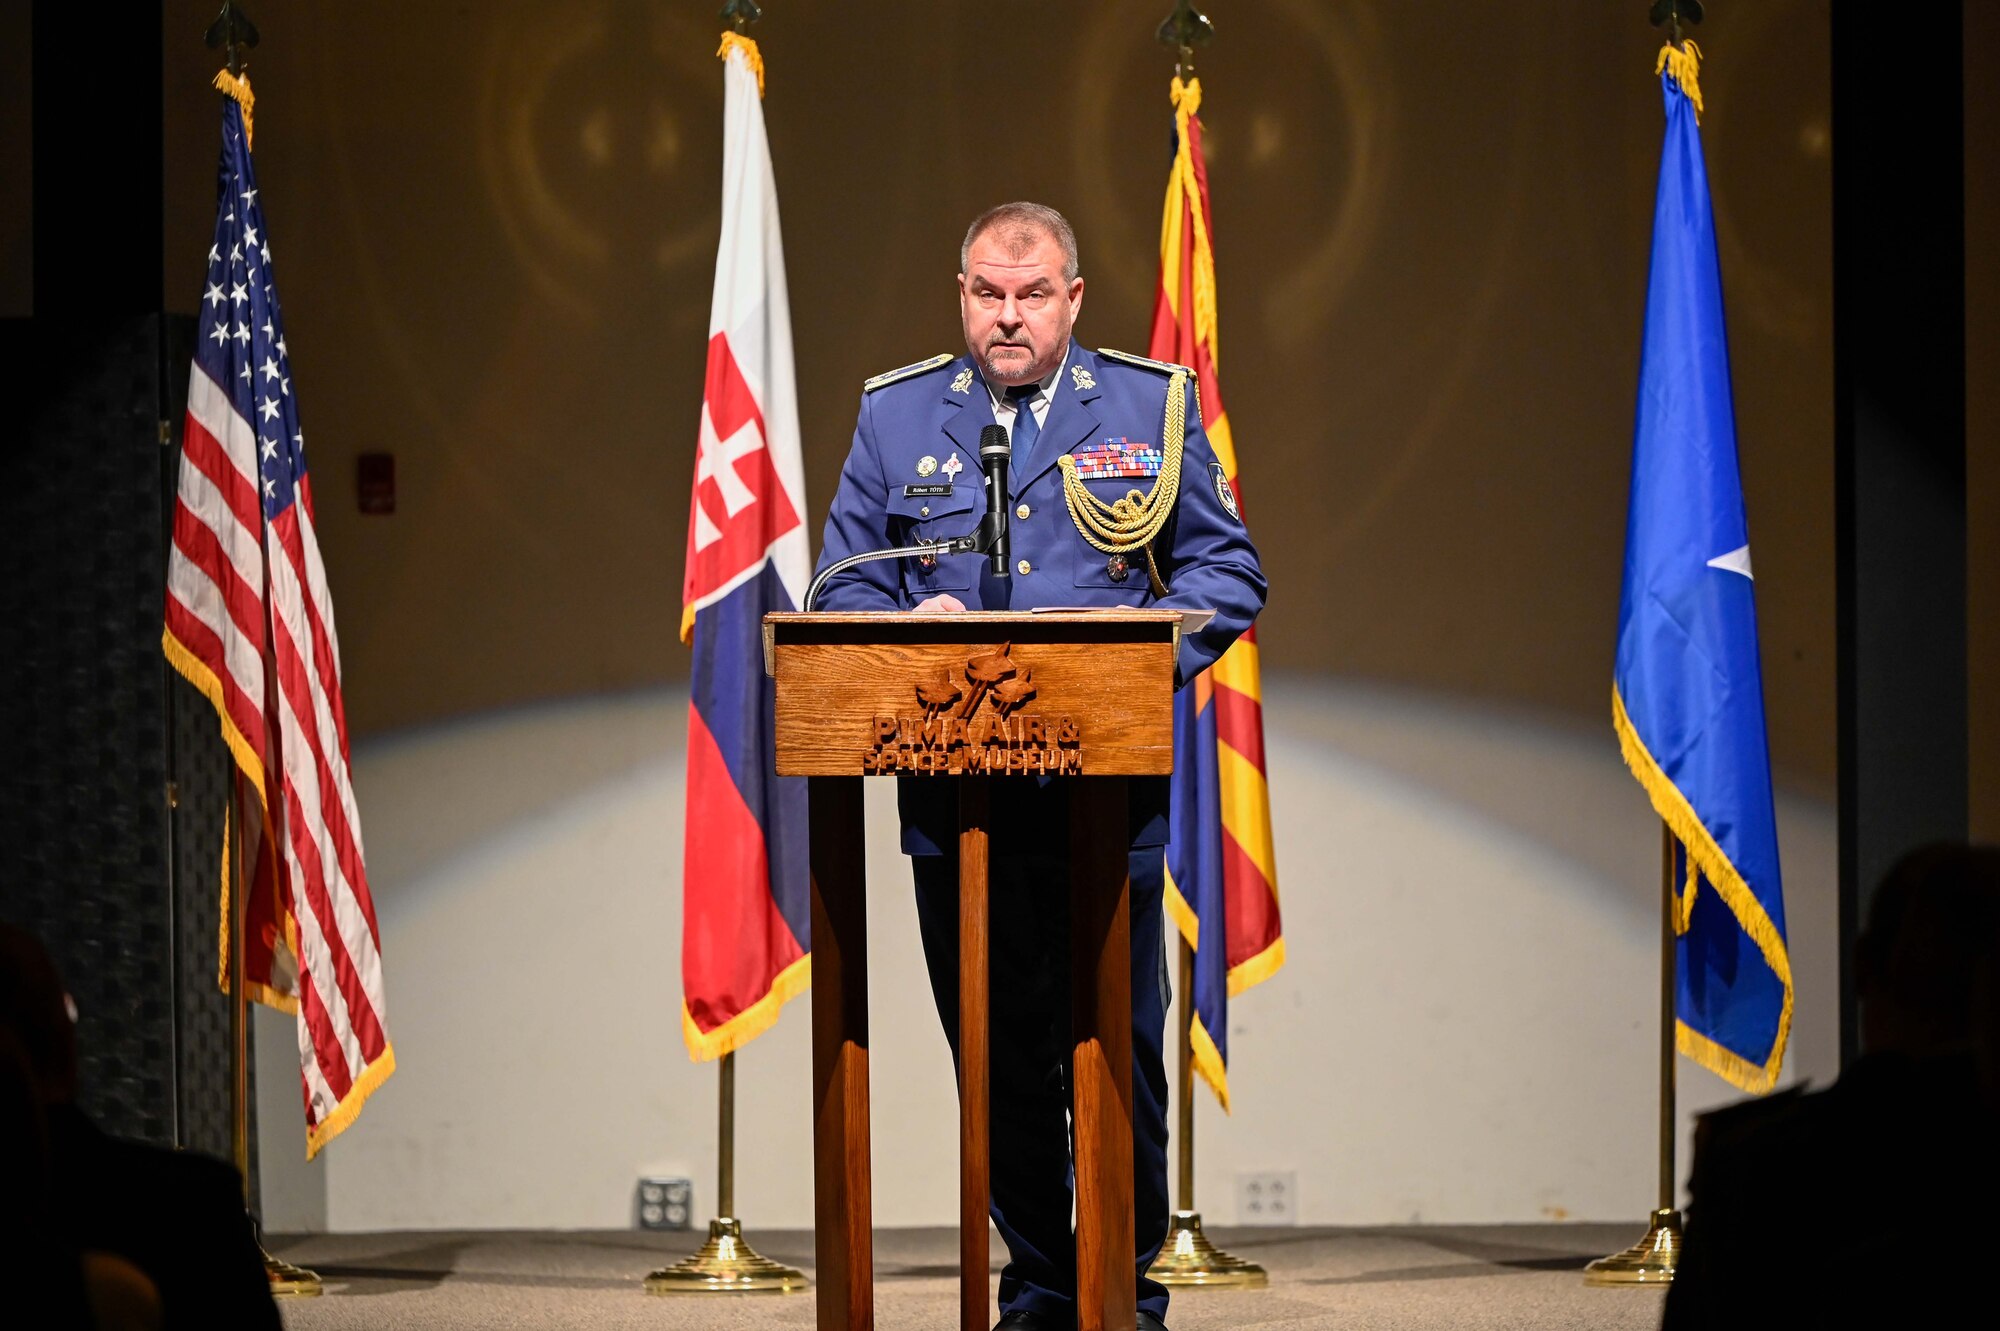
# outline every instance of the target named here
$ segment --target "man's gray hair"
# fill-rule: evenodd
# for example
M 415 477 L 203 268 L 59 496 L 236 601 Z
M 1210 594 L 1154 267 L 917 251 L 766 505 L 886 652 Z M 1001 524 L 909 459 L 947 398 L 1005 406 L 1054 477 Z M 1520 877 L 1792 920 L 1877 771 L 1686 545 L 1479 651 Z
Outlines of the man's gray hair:
M 993 231 L 1011 258 L 1024 257 L 1041 239 L 1053 237 L 1064 255 L 1063 276 L 1065 283 L 1075 281 L 1080 270 L 1076 237 L 1070 223 L 1055 209 L 1033 202 L 1019 201 L 999 205 L 979 215 L 972 223 L 961 246 L 960 273 L 967 270 L 971 246 L 983 235 Z

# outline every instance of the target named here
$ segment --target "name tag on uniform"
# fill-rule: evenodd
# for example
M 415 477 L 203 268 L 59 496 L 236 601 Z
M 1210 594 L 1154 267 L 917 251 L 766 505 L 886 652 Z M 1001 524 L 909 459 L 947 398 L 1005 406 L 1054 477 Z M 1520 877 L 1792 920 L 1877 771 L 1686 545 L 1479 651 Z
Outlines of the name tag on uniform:
M 910 484 L 903 487 L 904 498 L 951 496 L 954 487 L 949 484 Z
M 1163 463 L 1163 452 L 1156 446 L 1118 436 L 1071 451 L 1078 475 L 1084 479 L 1145 478 L 1157 476 Z

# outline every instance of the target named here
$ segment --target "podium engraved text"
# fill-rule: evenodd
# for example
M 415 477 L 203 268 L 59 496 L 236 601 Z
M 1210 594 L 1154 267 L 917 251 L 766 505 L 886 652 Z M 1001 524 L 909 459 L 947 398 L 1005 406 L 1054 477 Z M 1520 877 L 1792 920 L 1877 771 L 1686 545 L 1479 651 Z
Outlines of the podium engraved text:
M 969 773 L 1074 775 L 1083 773 L 1081 726 L 1070 716 L 1015 715 L 1037 694 L 1032 667 L 1014 662 L 1009 642 L 996 649 L 971 656 L 961 672 L 946 671 L 942 679 L 917 682 L 914 691 L 920 714 L 875 715 L 871 740 L 861 757 L 862 774 L 916 773 L 954 776 Z

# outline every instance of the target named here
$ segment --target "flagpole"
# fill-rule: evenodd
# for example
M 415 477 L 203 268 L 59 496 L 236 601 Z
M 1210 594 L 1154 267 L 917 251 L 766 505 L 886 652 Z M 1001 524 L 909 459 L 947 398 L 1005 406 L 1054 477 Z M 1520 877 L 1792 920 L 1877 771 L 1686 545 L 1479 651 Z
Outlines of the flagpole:
M 1675 918 L 1676 842 L 1670 828 L 1662 822 L 1662 895 L 1659 1117 L 1659 1167 L 1655 1223 L 1671 1215 L 1674 1232 L 1678 1238 L 1680 1218 L 1677 1209 L 1676 1130 L 1677 1074 L 1676 1051 L 1676 1001 L 1677 959 Z M 1678 1244 L 1665 1254 L 1669 1276 L 1678 1254 Z
M 325 1287 L 317 1273 L 276 1258 L 263 1246 L 258 1211 L 252 1196 L 249 1139 L 249 1004 L 246 979 L 246 937 L 249 890 L 255 876 L 246 873 L 243 820 L 244 786 L 242 769 L 232 761 L 231 802 L 227 821 L 230 842 L 229 971 L 231 1055 L 230 1092 L 232 1155 L 242 1179 L 244 1204 L 273 1296 L 319 1296 Z
M 232 768 L 229 824 L 231 877 L 228 930 L 231 1057 L 230 1090 L 232 1157 L 241 1175 L 246 1209 L 252 1208 L 248 1128 L 248 1019 L 243 938 L 247 925 L 248 886 L 244 872 L 245 842 L 242 825 L 242 779 L 240 765 Z
M 719 1071 L 718 1148 L 718 1180 L 717 1203 L 720 1214 L 727 1217 L 735 1215 L 735 1052 L 731 1051 L 722 1058 Z
M 1686 923 L 1680 917 L 1681 900 L 1676 895 L 1679 861 L 1693 849 L 1681 847 L 1671 825 L 1661 820 L 1660 910 L 1661 914 L 1659 1049 L 1658 1173 L 1657 1203 L 1643 1237 L 1628 1249 L 1590 1263 L 1585 1270 L 1585 1283 L 1596 1285 L 1661 1285 L 1673 1281 L 1682 1249 L 1682 1216 L 1677 1208 L 1678 1184 L 1675 1155 L 1676 1140 L 1677 1006 L 1678 939 Z M 1681 82 L 1682 91 L 1690 94 L 1698 115 L 1700 103 L 1698 90 L 1691 88 L 1692 65 L 1698 53 L 1684 37 L 1682 23 L 1699 24 L 1704 16 L 1699 0 L 1652 0 L 1648 15 L 1653 26 L 1667 28 L 1667 46 L 1661 53 L 1659 70 L 1665 72 L 1676 55 L 1689 61 L 1691 71 Z M 1614 686 L 1615 714 L 1624 725 L 1625 701 Z M 1690 858 L 1688 892 L 1694 892 L 1693 866 Z M 1656 223 L 1656 258 L 1659 233 Z
M 1194 1213 L 1194 1068 L 1191 1013 L 1181 1032 L 1178 1051 L 1177 1133 L 1178 1139 L 1177 1183 L 1178 1211 L 1185 1213 Z M 1194 951 L 1184 936 L 1179 939 L 1179 990 L 1191 1003 L 1194 977 Z
M 258 1209 L 252 1196 L 249 1136 L 249 1002 L 247 990 L 246 943 L 249 893 L 255 877 L 247 871 L 244 827 L 245 791 L 242 768 L 232 757 L 230 803 L 227 818 L 230 863 L 229 946 L 228 950 L 231 1048 L 230 1090 L 232 1155 L 242 1180 L 245 1209 L 273 1296 L 320 1296 L 325 1288 L 318 1274 L 275 1257 L 263 1247 Z M 225 51 L 228 74 L 240 80 L 245 68 L 244 51 L 260 44 L 260 34 L 248 15 L 237 5 L 226 0 L 218 16 L 205 32 L 205 45 Z M 267 557 L 264 570 L 264 604 L 270 606 L 270 577 Z M 268 545 L 260 529 L 260 549 Z
M 761 1256 L 743 1238 L 741 1221 L 735 1217 L 735 1051 L 722 1055 L 719 1068 L 717 1216 L 709 1221 L 708 1239 L 698 1251 L 674 1265 L 653 1271 L 644 1280 L 645 1293 L 659 1295 L 698 1293 L 788 1293 L 806 1290 L 808 1281 L 801 1271 Z
M 248 1127 L 248 1016 L 244 935 L 247 926 L 248 878 L 245 873 L 245 838 L 243 828 L 243 783 L 241 766 L 232 760 L 230 802 L 225 821 L 229 843 L 227 851 L 231 868 L 228 937 L 231 1055 L 230 1086 L 232 1156 L 242 1180 L 245 1207 L 255 1226 L 256 1214 L 251 1191 Z M 242 77 L 242 46 L 257 44 L 258 36 L 248 17 L 226 0 L 219 15 L 205 35 L 206 45 L 226 49 L 228 72 L 234 77 Z M 263 591 L 266 606 L 269 602 L 269 578 L 266 564 Z M 272 1259 L 265 1253 L 267 1273 Z
M 1677 931 L 1675 927 L 1677 842 L 1670 827 L 1662 821 L 1660 1030 L 1659 1034 L 1658 1203 L 1650 1217 L 1647 1233 L 1630 1248 L 1590 1263 L 1585 1270 L 1585 1283 L 1596 1285 L 1666 1284 L 1672 1282 L 1682 1246 L 1682 1217 L 1677 1208 L 1676 1133 L 1676 1021 Z
M 1217 1248 L 1203 1231 L 1201 1215 L 1195 1208 L 1194 1169 L 1195 1134 L 1194 1125 L 1195 1070 L 1193 1050 L 1195 950 L 1183 934 L 1180 941 L 1178 976 L 1182 1011 L 1178 1034 L 1177 1147 L 1177 1207 L 1171 1214 L 1167 1239 L 1147 1274 L 1152 1279 L 1171 1288 L 1259 1288 L 1269 1284 L 1266 1269 Z M 1213 40 L 1213 23 L 1188 0 L 1180 0 L 1154 33 L 1157 41 L 1175 51 L 1175 80 L 1190 81 L 1195 78 L 1195 50 Z
M 761 1256 L 743 1237 L 741 1220 L 735 1217 L 736 1050 L 722 1054 L 718 1071 L 717 1216 L 709 1221 L 708 1238 L 698 1251 L 674 1265 L 652 1271 L 642 1283 L 647 1294 L 662 1295 L 701 1293 L 788 1293 L 805 1291 L 809 1283 L 801 1271 Z M 726 0 L 718 13 L 728 32 L 746 38 L 749 25 L 762 19 L 762 7 L 755 0 Z

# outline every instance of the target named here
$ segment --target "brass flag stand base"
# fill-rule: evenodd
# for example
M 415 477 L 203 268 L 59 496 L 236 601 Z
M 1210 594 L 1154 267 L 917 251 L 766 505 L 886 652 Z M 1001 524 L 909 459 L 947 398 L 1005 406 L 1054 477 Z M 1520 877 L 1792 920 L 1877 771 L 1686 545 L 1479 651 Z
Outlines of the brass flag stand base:
M 1675 987 L 1677 971 L 1674 887 L 1677 879 L 1677 844 L 1671 829 L 1662 823 L 1662 938 L 1661 949 L 1660 1088 L 1658 1112 L 1658 1206 L 1650 1215 L 1648 1232 L 1630 1248 L 1587 1264 L 1584 1283 L 1600 1286 L 1664 1285 L 1672 1283 L 1682 1247 L 1682 1216 L 1675 1206 L 1678 1185 L 1675 1161 L 1676 1119 L 1676 1028 Z
M 672 1266 L 650 1273 L 643 1282 L 647 1294 L 668 1294 L 702 1292 L 791 1292 L 805 1289 L 808 1283 L 802 1272 L 761 1256 L 743 1239 L 740 1220 L 724 1216 L 710 1221 L 708 1239 L 699 1251 Z
M 1261 1288 L 1268 1286 L 1268 1275 L 1263 1267 L 1236 1257 L 1215 1247 L 1203 1231 L 1200 1213 L 1189 1210 L 1174 1211 L 1167 1241 L 1148 1273 L 1149 1278 L 1169 1287 Z
M 1200 1213 L 1193 1209 L 1194 1145 L 1194 1079 L 1190 1024 L 1184 1019 L 1180 1033 L 1177 1118 L 1178 1190 L 1180 1208 L 1172 1213 L 1170 1231 L 1160 1253 L 1147 1272 L 1148 1277 L 1170 1288 L 1262 1289 L 1269 1284 L 1266 1269 L 1218 1249 L 1204 1233 Z M 1191 1002 L 1194 967 L 1193 950 L 1183 937 L 1180 944 L 1179 993 Z
M 1659 1285 L 1672 1283 L 1682 1244 L 1681 1216 L 1677 1210 L 1663 1209 L 1653 1213 L 1649 1230 L 1639 1241 L 1624 1251 L 1590 1262 L 1585 1269 L 1585 1283 L 1593 1285 Z
M 271 1293 L 275 1296 L 311 1297 L 321 1295 L 325 1290 L 319 1274 L 308 1269 L 292 1265 L 263 1250 L 260 1240 L 260 1250 Z
M 803 1272 L 761 1256 L 743 1238 L 741 1221 L 733 1217 L 734 1205 L 735 1052 L 731 1052 L 721 1058 L 719 1072 L 718 1203 L 723 1214 L 709 1222 L 709 1238 L 697 1252 L 670 1267 L 654 1270 L 643 1280 L 645 1293 L 659 1295 L 702 1293 L 787 1293 L 803 1291 L 809 1283 Z

